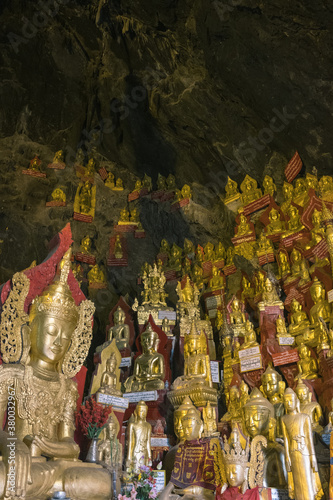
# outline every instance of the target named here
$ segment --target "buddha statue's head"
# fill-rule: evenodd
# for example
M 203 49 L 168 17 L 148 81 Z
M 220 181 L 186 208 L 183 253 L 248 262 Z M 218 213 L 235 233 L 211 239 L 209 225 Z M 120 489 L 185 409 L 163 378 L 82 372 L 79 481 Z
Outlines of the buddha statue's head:
M 272 208 L 269 214 L 269 218 L 270 222 L 275 222 L 280 220 L 280 215 L 278 211 L 274 208 Z
M 303 404 L 311 401 L 312 397 L 310 390 L 306 384 L 305 384 L 300 378 L 296 387 L 295 392 L 301 404 Z
M 310 291 L 311 297 L 315 304 L 320 301 L 324 299 L 325 299 L 325 290 L 322 283 L 319 281 L 317 277 L 315 277 L 313 283 L 310 288 Z
M 300 306 L 302 305 L 294 298 L 291 303 L 291 311 L 292 313 L 296 313 L 299 309 L 299 305 Z
M 293 184 L 287 183 L 289 182 L 284 182 L 282 190 L 283 190 L 283 195 L 285 200 L 287 201 L 291 200 L 293 193 L 294 189 L 292 185 Z
M 311 356 L 311 352 L 308 346 L 304 344 L 300 344 L 298 348 L 298 352 L 300 359 L 309 359 Z
M 184 432 L 185 440 L 190 441 L 195 440 L 200 438 L 203 431 L 203 423 L 200 412 L 195 408 L 190 408 L 187 413 L 182 419 L 182 424 Z
M 182 422 L 184 417 L 186 416 L 188 411 L 193 408 L 195 409 L 189 396 L 185 396 L 185 397 L 182 404 L 174 411 L 174 431 L 176 436 L 180 442 L 184 441 L 185 437 L 185 435 Z
M 333 189 L 333 180 L 331 176 L 322 176 L 319 182 L 319 188 L 321 192 L 322 193 Z
M 287 388 L 284 393 L 284 404 L 285 410 L 287 414 L 296 411 L 296 412 L 300 412 L 300 402 L 296 394 L 291 388 Z
M 294 248 L 293 249 L 290 256 L 291 262 L 294 263 L 298 262 L 302 260 L 302 255 L 300 251 L 298 249 Z
M 222 452 L 225 466 L 226 478 L 230 487 L 241 487 L 242 494 L 246 491 L 248 486 L 247 481 L 248 474 L 249 446 L 248 442 L 246 441 L 244 450 L 241 444 L 239 432 L 237 428 L 232 430 L 229 441 L 224 437 L 224 444 Z
M 311 188 L 315 189 L 316 191 L 318 188 L 318 181 L 317 176 L 312 174 L 308 172 L 306 175 L 305 181 L 308 189 Z
M 238 299 L 235 297 L 232 302 L 231 304 L 232 308 L 233 311 L 236 312 L 240 311 L 241 307 L 240 308 L 240 303 L 239 299 Z
M 106 437 L 112 441 L 117 437 L 119 430 L 119 423 L 116 417 L 113 412 L 112 412 L 109 417 L 106 427 Z
M 270 365 L 268 365 L 267 369 L 266 369 L 261 378 L 262 386 L 262 388 L 266 396 L 269 398 L 273 397 L 274 395 L 279 393 L 280 389 L 280 383 L 282 380 L 282 376 Z
M 254 388 L 250 394 L 250 398 L 243 408 L 243 417 L 246 431 L 252 438 L 258 435 L 267 435 L 269 432 L 270 426 L 275 424 L 274 413 L 274 407 L 263 395 L 258 388 Z
M 307 190 L 307 186 L 305 181 L 306 180 L 302 178 L 298 178 L 296 181 L 295 186 L 295 195 L 298 195 L 303 193 Z
M 291 204 L 288 210 L 288 214 L 291 220 L 292 220 L 298 217 L 298 212 L 297 208 L 292 205 Z
M 106 365 L 106 370 L 111 373 L 112 373 L 115 371 L 117 364 L 117 360 L 116 355 L 113 351 L 108 359 L 107 358 Z
M 67 281 L 69 272 L 71 268 L 71 250 L 68 250 L 60 264 L 61 274 L 42 293 L 33 300 L 29 313 L 30 337 L 31 344 L 30 353 L 30 362 L 34 365 L 38 364 L 49 370 L 56 371 L 63 371 L 66 375 L 73 372 L 77 373 L 85 358 L 81 359 L 83 352 L 87 355 L 91 338 L 91 318 L 94 311 L 94 305 L 89 301 L 85 301 L 78 307 L 75 302 Z M 87 314 L 89 318 L 84 319 L 85 310 L 87 306 Z M 79 365 L 78 370 L 73 367 Z M 89 326 L 83 323 L 90 322 Z M 81 343 L 86 343 L 85 348 Z
M 114 321 L 114 325 L 116 326 L 124 324 L 125 320 L 125 313 L 121 307 L 119 306 L 116 310 L 113 317 Z
M 152 329 L 152 326 L 149 322 L 146 329 L 141 335 L 140 342 L 141 342 L 142 348 L 144 353 L 151 353 L 156 352 L 157 348 L 158 348 L 159 340 L 158 334 Z
M 264 287 L 266 292 L 269 293 L 271 293 L 273 290 L 273 285 L 270 279 L 268 278 L 266 278 Z
M 240 398 L 240 391 L 237 385 L 236 385 L 229 387 L 229 403 L 231 406 L 237 404 L 235 405 L 239 404 Z
M 134 417 L 135 421 L 145 421 L 148 413 L 148 407 L 144 401 L 140 400 L 137 404 L 135 409 L 134 412 Z

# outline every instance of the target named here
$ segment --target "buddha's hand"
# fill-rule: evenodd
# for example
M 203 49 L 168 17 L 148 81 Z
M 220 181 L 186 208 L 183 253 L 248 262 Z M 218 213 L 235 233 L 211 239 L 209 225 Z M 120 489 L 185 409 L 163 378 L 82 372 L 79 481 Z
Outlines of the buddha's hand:
M 46 456 L 50 458 L 66 458 L 71 459 L 78 458 L 80 451 L 79 447 L 72 438 L 67 438 L 63 440 L 59 441 L 52 441 L 46 437 L 34 436 L 33 440 L 33 444 L 37 446 L 41 450 L 42 455 Z
M 27 485 L 32 483 L 30 474 L 31 462 L 30 453 L 28 447 L 21 441 L 16 438 L 8 436 L 8 445 L 2 448 L 2 456 L 3 462 L 6 468 L 5 489 L 4 499 L 9 498 L 12 500 L 20 500 L 26 498 L 26 493 Z

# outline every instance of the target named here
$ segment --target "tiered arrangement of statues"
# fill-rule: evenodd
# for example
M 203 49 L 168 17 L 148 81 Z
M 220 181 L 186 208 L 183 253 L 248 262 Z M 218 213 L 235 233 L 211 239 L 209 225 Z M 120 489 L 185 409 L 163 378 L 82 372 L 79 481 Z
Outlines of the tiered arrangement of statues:
M 87 276 L 89 297 L 109 283 L 102 263 L 97 263 L 90 233 L 81 240 L 73 263 L 69 225 L 59 235 L 57 244 L 44 263 L 16 275 L 2 287 L 0 333 L 2 363 L 0 367 L 0 399 L 4 429 L 1 434 L 0 498 L 45 500 L 62 492 L 73 500 L 108 500 L 118 495 L 141 499 L 143 480 L 154 498 L 241 500 L 274 499 L 316 500 L 333 498 L 333 438 L 332 433 L 333 409 L 333 271 L 333 180 L 327 175 L 318 180 L 315 174 L 292 173 L 289 167 L 281 193 L 273 178 L 266 174 L 259 188 L 258 181 L 247 175 L 240 185 L 228 177 L 224 204 L 235 215 L 235 231 L 227 249 L 222 241 L 199 243 L 185 239 L 181 245 L 162 239 L 155 262 L 144 263 L 139 281 L 141 289 L 134 301 L 121 297 L 110 313 L 104 341 L 96 350 L 89 392 L 82 394 L 87 370 L 83 365 L 91 345 L 94 307 L 79 287 L 80 266 L 91 266 Z M 123 261 L 126 244 L 120 234 L 140 231 L 139 210 L 131 203 L 152 191 L 152 180 L 146 175 L 127 197 L 131 208 L 122 209 L 111 248 L 112 261 Z M 89 223 L 95 216 L 96 187 L 93 178 L 97 166 L 91 160 L 85 168 L 78 157 L 77 174 L 80 179 L 74 209 L 79 221 Z M 160 175 L 155 200 L 165 199 L 184 207 L 193 196 L 188 184 L 178 191 L 171 173 L 167 179 Z M 123 189 L 112 173 L 100 172 L 110 189 Z M 64 168 L 63 155 L 58 152 L 49 168 Z M 36 157 L 30 169 L 40 171 L 40 163 Z

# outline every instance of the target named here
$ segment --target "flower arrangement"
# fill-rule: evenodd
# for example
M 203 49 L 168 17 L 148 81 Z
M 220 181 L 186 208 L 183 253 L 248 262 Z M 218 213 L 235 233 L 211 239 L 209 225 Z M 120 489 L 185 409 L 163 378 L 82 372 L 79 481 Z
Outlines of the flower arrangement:
M 80 426 L 84 434 L 85 435 L 92 439 L 98 439 L 99 436 L 102 430 L 106 425 L 109 416 L 112 411 L 112 406 L 105 406 L 97 402 L 94 396 L 90 396 L 80 408 L 79 412 L 77 412 L 77 419 Z
M 126 491 L 124 495 L 118 494 L 118 500 L 126 500 L 129 498 L 132 500 L 148 500 L 157 498 L 156 486 L 156 482 L 157 472 L 150 467 L 141 465 L 138 471 L 129 473 L 128 480 L 129 483 L 132 483 L 132 487 L 131 491 Z

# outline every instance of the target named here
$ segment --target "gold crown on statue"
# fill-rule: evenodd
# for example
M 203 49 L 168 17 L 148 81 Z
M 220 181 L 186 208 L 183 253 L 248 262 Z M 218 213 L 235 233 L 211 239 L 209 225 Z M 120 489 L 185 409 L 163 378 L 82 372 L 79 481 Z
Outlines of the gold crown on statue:
M 36 297 L 32 302 L 30 313 L 30 319 L 34 318 L 36 314 L 46 313 L 61 319 L 65 319 L 71 322 L 77 323 L 79 318 L 79 311 L 72 296 L 71 291 L 67 283 L 68 276 L 71 265 L 70 261 L 71 257 L 71 248 L 65 254 L 60 263 L 60 277 L 52 282 L 41 295 Z
M 227 437 L 224 435 L 224 446 L 222 450 L 224 460 L 226 464 L 242 464 L 246 465 L 248 463 L 250 450 L 249 443 L 246 439 L 246 445 L 244 450 L 241 445 L 240 440 L 239 432 L 237 428 L 232 430 L 228 443 Z
M 207 341 L 206 336 L 203 330 L 201 330 L 201 332 L 198 331 L 195 324 L 195 322 L 193 319 L 191 326 L 190 332 L 189 333 L 185 333 L 184 340 L 185 343 L 192 339 L 195 339 L 199 341 L 201 349 L 201 352 L 206 353 L 207 351 Z

